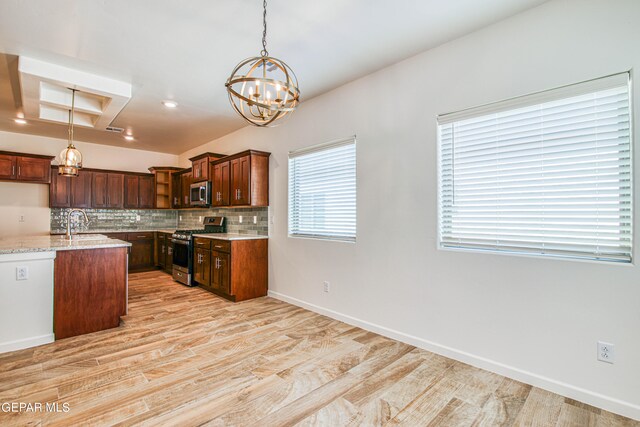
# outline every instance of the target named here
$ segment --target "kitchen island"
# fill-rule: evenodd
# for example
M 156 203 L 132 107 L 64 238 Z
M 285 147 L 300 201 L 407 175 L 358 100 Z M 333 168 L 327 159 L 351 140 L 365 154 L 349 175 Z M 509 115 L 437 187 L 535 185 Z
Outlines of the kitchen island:
M 64 338 L 116 327 L 127 310 L 127 268 L 129 243 L 97 234 L 76 236 L 70 241 L 63 236 L 32 236 L 0 239 L 0 322 L 0 352 L 10 351 L 42 344 Z

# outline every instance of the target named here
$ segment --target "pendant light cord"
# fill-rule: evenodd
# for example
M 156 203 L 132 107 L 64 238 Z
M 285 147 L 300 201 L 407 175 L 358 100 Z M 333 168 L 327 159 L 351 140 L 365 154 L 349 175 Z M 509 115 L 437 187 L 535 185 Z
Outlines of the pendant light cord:
M 68 146 L 73 147 L 74 116 L 75 98 L 75 94 L 76 90 L 71 88 L 72 92 L 72 99 L 71 108 L 69 111 L 69 139 Z
M 72 100 L 70 113 L 70 117 L 69 138 L 69 144 L 72 148 L 73 147 L 74 127 L 74 120 L 75 98 L 75 94 L 76 90 L 72 88 Z
M 267 4 L 266 0 L 263 0 L 263 34 L 262 41 L 263 49 L 261 52 L 261 56 L 265 57 L 268 56 L 268 53 L 266 45 L 267 25 L 266 17 L 267 13 Z

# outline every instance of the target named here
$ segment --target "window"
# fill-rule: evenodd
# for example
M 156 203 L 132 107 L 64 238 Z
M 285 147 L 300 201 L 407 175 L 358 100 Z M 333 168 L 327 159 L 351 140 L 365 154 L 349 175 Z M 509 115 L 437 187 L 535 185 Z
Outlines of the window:
M 355 241 L 356 235 L 356 144 L 355 137 L 308 148 L 289 153 L 289 236 L 348 241 Z
M 441 247 L 539 254 L 625 262 L 632 262 L 632 217 L 630 103 L 629 72 L 438 117 L 439 149 L 439 238 Z

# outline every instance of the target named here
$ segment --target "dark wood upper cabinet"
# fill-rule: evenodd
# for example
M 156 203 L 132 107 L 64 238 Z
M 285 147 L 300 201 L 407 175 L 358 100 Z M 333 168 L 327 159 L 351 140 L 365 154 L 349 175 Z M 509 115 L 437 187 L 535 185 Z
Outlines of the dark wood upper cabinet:
M 139 204 L 139 177 L 134 175 L 126 175 L 124 178 L 124 207 L 134 209 L 138 208 Z
M 213 164 L 211 168 L 212 172 L 212 206 L 228 206 L 230 203 L 229 197 L 230 185 L 230 161 Z
M 211 178 L 209 173 L 210 171 L 209 165 L 211 161 L 223 158 L 226 156 L 221 154 L 215 153 L 211 153 L 207 152 L 194 157 L 189 159 L 192 163 L 192 182 L 197 182 L 210 180 Z
M 106 208 L 108 205 L 108 173 L 100 173 L 97 172 L 93 173 L 92 188 L 92 208 Z
M 231 205 L 248 205 L 251 191 L 250 180 L 250 156 L 244 156 L 242 157 L 231 160 L 231 182 L 232 190 Z
M 107 177 L 107 208 L 124 208 L 124 174 L 118 173 L 109 173 Z
M 93 172 L 92 187 L 92 208 L 123 208 L 124 174 L 103 172 Z
M 0 152 L 0 180 L 12 180 L 24 182 L 45 183 L 50 183 L 51 179 L 51 161 L 55 158 L 52 156 L 48 156 L 6 152 Z
M 235 206 L 268 206 L 269 202 L 269 153 L 250 150 L 239 154 L 230 159 L 231 165 L 231 176 L 230 180 L 231 184 L 230 205 Z
M 185 173 L 181 174 L 182 201 L 182 207 L 190 207 L 190 186 L 192 182 L 192 172 L 190 171 Z
M 172 206 L 175 209 L 182 207 L 182 174 L 178 173 L 174 173 L 176 174 L 172 174 Z
M 77 208 L 92 208 L 92 184 L 93 172 L 81 170 L 78 176 L 73 178 L 68 178 L 70 183 L 71 191 L 71 206 Z
M 38 158 L 19 156 L 17 159 L 17 180 L 42 183 L 49 183 L 51 175 L 51 162 L 52 158 Z
M 50 208 L 67 208 L 71 207 L 71 178 L 58 175 L 57 173 L 53 173 L 51 177 L 50 190 Z
M 17 160 L 16 156 L 2 154 L 0 157 L 0 179 L 5 180 L 14 180 L 16 176 L 16 166 Z
M 143 209 L 149 209 L 154 208 L 154 203 L 155 195 L 154 186 L 155 188 L 154 176 L 139 176 L 139 199 L 138 208 Z
M 154 207 L 154 177 L 151 175 L 130 175 L 124 174 L 124 207 L 131 209 L 148 209 Z

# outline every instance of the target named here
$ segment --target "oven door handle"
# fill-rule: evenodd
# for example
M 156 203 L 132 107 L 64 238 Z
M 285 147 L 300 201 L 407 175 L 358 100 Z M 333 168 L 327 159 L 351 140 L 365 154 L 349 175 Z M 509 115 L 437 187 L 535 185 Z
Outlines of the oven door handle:
M 188 246 L 190 244 L 188 243 L 190 242 L 176 239 L 171 239 L 171 242 L 174 243 L 175 243 Z

